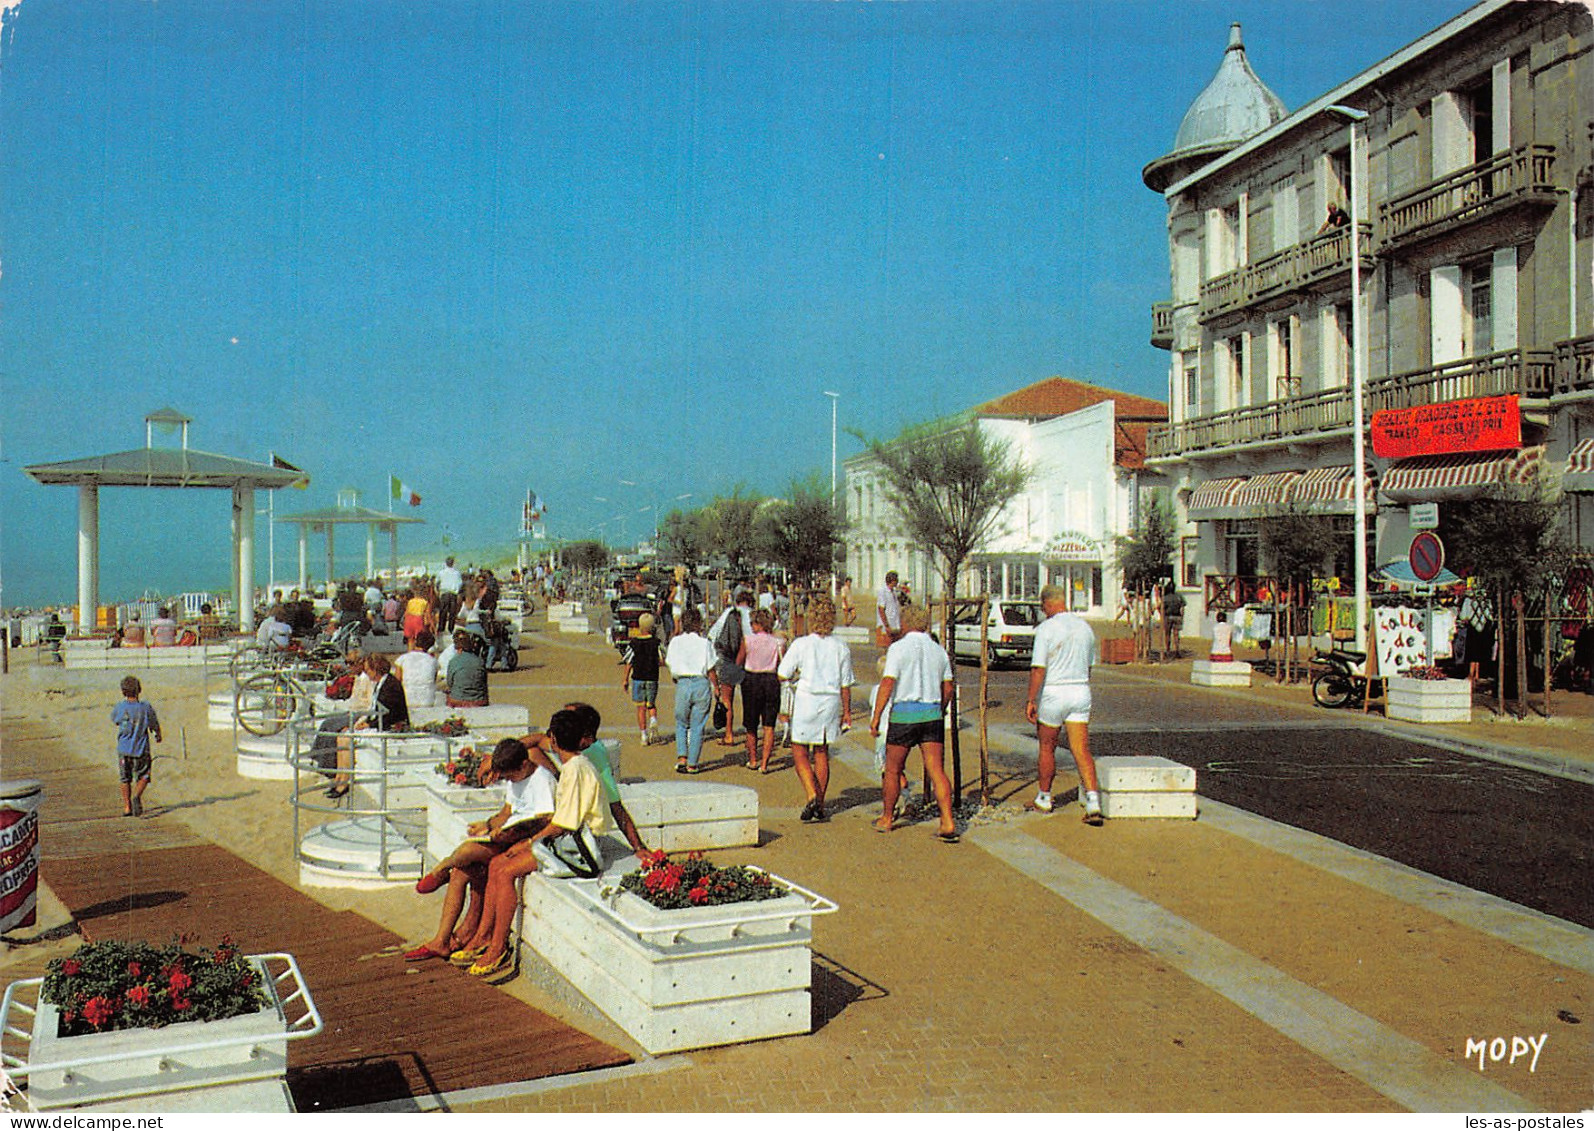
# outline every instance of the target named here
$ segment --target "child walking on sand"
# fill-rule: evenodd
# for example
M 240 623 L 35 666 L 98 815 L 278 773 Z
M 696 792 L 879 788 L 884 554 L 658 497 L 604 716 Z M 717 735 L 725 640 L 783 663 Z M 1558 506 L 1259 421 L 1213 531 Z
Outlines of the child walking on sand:
M 162 741 L 162 733 L 156 712 L 151 704 L 141 701 L 141 683 L 136 677 L 129 675 L 122 679 L 120 687 L 124 700 L 113 708 L 111 718 L 118 731 L 117 747 L 121 793 L 125 816 L 142 817 L 142 796 L 150 782 L 152 762 L 150 740 L 152 733 L 156 742 Z

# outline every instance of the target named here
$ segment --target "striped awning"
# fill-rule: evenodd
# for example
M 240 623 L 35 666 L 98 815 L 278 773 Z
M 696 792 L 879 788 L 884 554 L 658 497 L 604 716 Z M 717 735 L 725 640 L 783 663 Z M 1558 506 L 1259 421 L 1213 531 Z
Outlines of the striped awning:
M 1260 514 L 1270 510 L 1282 510 L 1296 481 L 1301 478 L 1301 472 L 1292 470 L 1270 473 L 1247 478 L 1241 487 L 1236 490 L 1233 497 L 1233 506 Z
M 1594 492 L 1594 437 L 1589 437 L 1575 445 L 1569 455 L 1566 470 L 1563 476 L 1562 485 L 1564 490 L 1576 492 Z
M 1234 512 L 1234 495 L 1247 484 L 1247 477 L 1213 479 L 1199 485 L 1193 490 L 1188 505 L 1188 515 L 1191 520 L 1205 520 L 1238 517 Z
M 1491 486 L 1527 483 L 1535 477 L 1544 455 L 1543 444 L 1515 451 L 1486 453 L 1459 453 L 1419 457 L 1400 461 L 1388 470 L 1380 487 L 1380 494 L 1398 502 L 1458 500 L 1475 497 Z
M 1337 465 L 1306 470 L 1295 484 L 1290 500 L 1292 507 L 1303 512 L 1319 514 L 1353 514 L 1355 509 L 1356 479 L 1352 465 Z M 1376 509 L 1373 499 L 1367 498 L 1367 513 L 1373 513 Z

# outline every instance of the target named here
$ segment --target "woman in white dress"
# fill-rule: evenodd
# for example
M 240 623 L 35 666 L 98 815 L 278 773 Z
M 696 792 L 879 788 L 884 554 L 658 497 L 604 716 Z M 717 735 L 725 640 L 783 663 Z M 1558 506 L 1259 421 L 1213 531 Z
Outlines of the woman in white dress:
M 807 611 L 811 633 L 795 641 L 780 662 L 778 672 L 782 680 L 795 680 L 791 732 L 795 769 L 809 799 L 799 818 L 804 822 L 826 822 L 825 798 L 829 780 L 829 748 L 851 725 L 851 686 L 854 680 L 849 647 L 831 635 L 836 619 L 835 605 L 827 595 L 815 596 Z

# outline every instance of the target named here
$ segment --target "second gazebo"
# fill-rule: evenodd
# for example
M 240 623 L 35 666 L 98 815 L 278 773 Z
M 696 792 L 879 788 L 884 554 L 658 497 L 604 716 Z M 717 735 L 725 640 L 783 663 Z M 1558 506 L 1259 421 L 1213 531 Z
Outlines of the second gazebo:
M 303 590 L 308 588 L 308 538 L 311 533 L 325 533 L 326 583 L 336 581 L 334 565 L 335 531 L 339 525 L 364 525 L 366 529 L 366 578 L 376 577 L 375 554 L 375 541 L 378 531 L 389 534 L 393 583 L 397 583 L 398 566 L 397 529 L 400 524 L 424 524 L 424 519 L 400 516 L 358 504 L 358 492 L 352 489 L 340 490 L 336 506 L 293 515 L 279 516 L 276 522 L 295 524 L 298 528 L 298 587 Z

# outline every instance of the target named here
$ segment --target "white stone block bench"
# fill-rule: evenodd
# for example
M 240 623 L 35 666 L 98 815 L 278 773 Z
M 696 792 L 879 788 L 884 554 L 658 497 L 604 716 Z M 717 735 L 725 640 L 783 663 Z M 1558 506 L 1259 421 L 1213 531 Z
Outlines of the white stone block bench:
M 1153 756 L 1106 756 L 1096 759 L 1103 815 L 1109 820 L 1131 818 L 1176 818 L 1193 819 L 1197 816 L 1196 771 L 1192 768 L 1165 758 Z
M 757 845 L 759 835 L 757 794 L 751 787 L 699 781 L 626 782 L 620 785 L 622 800 L 646 846 L 673 853 Z M 464 840 L 468 824 L 486 819 L 503 807 L 500 788 L 470 789 L 446 786 L 431 770 L 435 761 L 416 773 L 423 774 L 427 815 L 426 850 L 429 864 L 443 858 Z M 614 834 L 623 856 L 632 850 Z
M 622 877 L 637 866 L 634 858 L 625 858 L 596 880 L 558 879 L 539 873 L 529 876 L 524 885 L 525 919 L 522 941 L 652 1055 L 810 1032 L 812 917 L 837 909 L 833 903 L 800 889 L 773 901 L 662 911 L 617 887 Z
M 1235 661 L 1215 661 L 1198 659 L 1193 662 L 1190 681 L 1195 686 L 1222 687 L 1231 686 L 1242 687 L 1249 687 L 1251 683 L 1252 666 L 1249 662 Z
M 111 647 L 109 638 L 70 638 L 63 641 L 61 650 L 63 666 L 70 670 L 112 670 L 125 668 L 134 670 L 173 667 L 201 667 L 212 661 L 225 662 L 233 653 L 231 645 L 214 643 L 201 645 L 156 647 L 136 646 Z
M 621 799 L 646 845 L 671 853 L 757 845 L 759 835 L 759 799 L 755 788 L 715 782 L 683 780 L 627 783 L 620 785 Z

